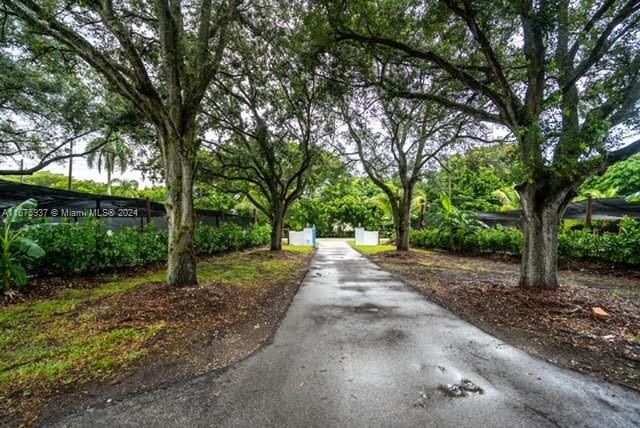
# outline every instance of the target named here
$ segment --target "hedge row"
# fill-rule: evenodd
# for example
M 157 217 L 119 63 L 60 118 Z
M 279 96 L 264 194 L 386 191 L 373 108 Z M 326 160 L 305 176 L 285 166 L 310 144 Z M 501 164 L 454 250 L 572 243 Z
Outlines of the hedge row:
M 98 220 L 85 223 L 40 224 L 28 226 L 25 231 L 25 236 L 34 240 L 45 250 L 45 256 L 33 262 L 29 269 L 32 274 L 62 274 L 95 272 L 117 267 L 137 266 L 167 260 L 168 231 L 148 227 L 143 231 L 133 228 L 124 228 L 114 233 L 104 228 Z M 270 228 L 266 226 L 256 226 L 247 231 L 232 223 L 226 223 L 217 228 L 201 224 L 196 228 L 196 249 L 199 254 L 211 254 L 229 250 L 239 250 L 268 243 L 270 239 Z
M 562 230 L 559 236 L 559 257 L 566 259 L 592 259 L 631 265 L 640 265 L 640 222 L 628 218 L 621 221 L 619 233 L 604 232 L 597 234 L 588 230 Z M 523 241 L 523 234 L 519 229 L 499 227 L 492 229 L 481 228 L 454 232 L 440 229 L 432 229 L 414 230 L 411 234 L 411 244 L 417 247 L 430 248 L 436 248 L 473 253 L 482 253 L 493 252 L 520 255 L 522 251 Z

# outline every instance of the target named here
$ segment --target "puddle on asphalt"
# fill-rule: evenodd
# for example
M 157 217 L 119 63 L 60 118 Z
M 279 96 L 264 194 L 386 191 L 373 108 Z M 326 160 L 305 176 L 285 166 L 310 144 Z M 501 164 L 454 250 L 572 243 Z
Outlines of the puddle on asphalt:
M 397 329 L 392 328 L 385 331 L 384 334 L 378 339 L 385 343 L 391 345 L 398 345 L 402 342 L 408 338 L 408 336 L 405 331 Z
M 459 383 L 455 384 L 440 385 L 438 388 L 444 395 L 453 398 L 465 397 L 471 394 L 482 394 L 484 393 L 483 389 L 476 385 L 468 379 L 462 379 Z
M 359 306 L 354 307 L 354 311 L 357 313 L 376 313 L 383 312 L 382 308 L 376 305 L 370 303 L 366 303 Z
M 358 305 L 315 305 L 307 316 L 317 325 L 326 324 L 334 324 L 344 322 L 350 320 L 351 315 L 360 318 L 364 318 L 370 321 L 380 321 L 384 322 L 395 319 L 406 320 L 413 320 L 430 315 L 416 312 L 404 313 L 398 310 L 398 306 L 386 305 L 377 305 L 369 302 Z
M 364 293 L 368 291 L 369 291 L 367 287 L 361 286 L 341 286 L 340 289 L 347 291 L 354 291 Z

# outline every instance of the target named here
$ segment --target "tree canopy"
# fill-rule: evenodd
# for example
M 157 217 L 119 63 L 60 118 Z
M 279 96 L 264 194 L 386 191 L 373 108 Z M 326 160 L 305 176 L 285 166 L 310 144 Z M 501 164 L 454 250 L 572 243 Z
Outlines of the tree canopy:
M 558 231 L 561 217 L 580 186 L 589 176 L 640 151 L 640 140 L 634 137 L 639 125 L 640 75 L 640 6 L 637 1 L 577 2 L 562 1 L 537 3 L 525 0 L 508 3 L 497 1 L 401 1 L 385 2 L 349 1 L 321 1 L 326 24 L 328 52 L 340 61 L 349 63 L 354 50 L 396 65 L 390 71 L 384 67 L 369 74 L 369 84 L 384 88 L 390 96 L 432 101 L 447 109 L 471 115 L 478 120 L 505 128 L 516 140 L 525 178 L 518 186 L 524 217 L 525 238 L 520 282 L 522 286 L 536 288 L 556 288 Z M 345 52 L 332 46 L 347 45 Z M 624 137 L 633 138 L 625 144 Z
M 523 209 L 524 244 L 520 285 L 532 288 L 557 288 L 558 231 L 568 203 L 579 193 L 623 196 L 637 191 L 634 154 L 640 151 L 640 5 L 639 0 L 557 1 L 398 0 L 378 2 L 365 0 L 277 1 L 205 0 L 81 1 L 3 0 L 0 10 L 4 15 L 0 53 L 0 154 L 3 160 L 29 159 L 32 163 L 22 174 L 30 174 L 54 161 L 86 154 L 72 149 L 72 141 L 89 142 L 97 160 L 105 152 L 109 173 L 115 161 L 114 141 L 136 147 L 138 167 L 164 179 L 169 227 L 167 281 L 173 285 L 196 285 L 194 199 L 223 207 L 251 204 L 272 222 L 272 249 L 278 250 L 288 213 L 293 225 L 317 220 L 329 234 L 357 224 L 382 225 L 392 220 L 399 249 L 406 249 L 413 215 L 422 227 L 427 205 L 440 199 L 467 210 Z M 338 152 L 354 176 L 365 172 L 370 180 L 348 178 Z M 134 195 L 138 191 L 131 181 L 116 186 Z M 332 196 L 323 208 L 316 198 Z M 0 173 L 17 173 L 12 165 Z M 372 183 L 383 193 L 370 192 Z M 608 170 L 602 178 L 589 178 Z

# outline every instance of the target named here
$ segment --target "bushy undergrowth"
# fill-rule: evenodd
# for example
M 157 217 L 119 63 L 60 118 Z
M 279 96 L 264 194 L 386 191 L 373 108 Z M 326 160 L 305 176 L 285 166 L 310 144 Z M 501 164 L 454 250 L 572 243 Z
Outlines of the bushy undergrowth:
M 45 253 L 43 257 L 30 264 L 29 271 L 33 274 L 55 274 L 66 275 L 76 273 L 95 272 L 113 268 L 144 265 L 154 262 L 167 260 L 167 231 L 148 226 L 144 231 L 134 228 L 124 228 L 114 233 L 105 229 L 99 221 L 90 221 L 85 223 L 40 224 L 29 226 L 24 235 L 39 243 Z M 196 251 L 200 254 L 212 254 L 229 250 L 238 250 L 269 243 L 270 231 L 269 226 L 256 226 L 248 230 L 232 223 L 226 223 L 217 228 L 201 224 L 196 228 Z
M 558 251 L 561 258 L 590 259 L 633 265 L 640 265 L 640 222 L 626 218 L 620 222 L 620 233 L 607 232 L 597 233 L 587 230 L 571 230 L 563 229 L 560 234 Z M 459 233 L 455 230 L 439 229 L 435 228 L 411 231 L 411 244 L 417 247 L 434 248 L 472 253 L 477 252 L 487 253 L 493 252 L 520 255 L 522 250 L 523 240 L 523 234 L 519 229 L 498 227 L 492 229 L 478 228 Z M 451 247 L 451 242 L 455 242 L 457 248 Z

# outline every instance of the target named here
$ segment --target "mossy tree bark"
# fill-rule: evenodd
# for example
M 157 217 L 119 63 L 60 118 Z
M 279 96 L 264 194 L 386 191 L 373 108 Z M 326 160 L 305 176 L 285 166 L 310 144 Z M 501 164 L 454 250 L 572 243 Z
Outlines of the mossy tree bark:
M 197 285 L 197 276 L 195 250 L 195 212 L 193 202 L 193 185 L 195 165 L 195 145 L 192 134 L 183 138 L 176 136 L 163 136 L 163 152 L 165 160 L 166 172 L 167 201 L 165 205 L 167 212 L 169 228 L 168 245 L 167 284 L 178 287 Z
M 563 215 L 568 205 L 575 193 L 568 189 L 563 189 L 552 192 L 545 186 L 541 186 L 529 184 L 519 187 L 522 202 L 523 214 L 522 226 L 524 234 L 524 241 L 521 265 L 520 286 L 527 288 L 548 288 L 552 289 L 558 287 L 557 269 L 558 257 L 558 237 Z

